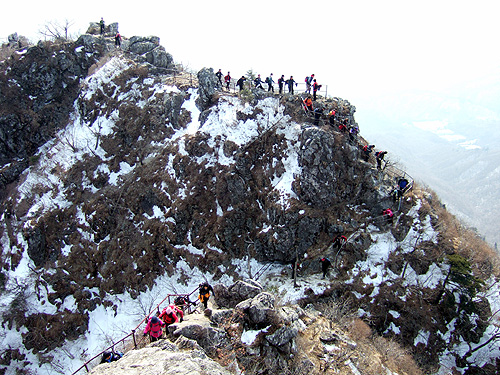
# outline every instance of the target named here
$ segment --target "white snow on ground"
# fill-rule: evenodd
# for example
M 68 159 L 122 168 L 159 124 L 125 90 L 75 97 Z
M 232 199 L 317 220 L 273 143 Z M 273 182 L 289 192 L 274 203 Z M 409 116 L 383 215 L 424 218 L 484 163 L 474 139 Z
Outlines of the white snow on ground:
M 272 326 L 269 326 L 259 330 L 248 330 L 243 332 L 241 336 L 241 342 L 244 344 L 248 345 L 252 345 L 255 341 L 256 338 L 259 333 L 263 332 L 267 332 L 267 330 Z

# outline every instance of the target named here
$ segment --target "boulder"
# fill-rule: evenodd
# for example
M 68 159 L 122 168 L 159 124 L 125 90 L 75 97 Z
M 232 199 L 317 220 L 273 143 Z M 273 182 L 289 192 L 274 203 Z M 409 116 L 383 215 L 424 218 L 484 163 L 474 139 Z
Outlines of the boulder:
M 202 111 L 208 109 L 212 105 L 213 101 L 213 97 L 216 91 L 217 85 L 217 79 L 212 68 L 203 68 L 198 72 L 197 76 L 199 83 L 199 97 L 197 103 L 198 108 Z
M 145 54 L 146 61 L 152 65 L 162 68 L 170 68 L 173 63 L 173 59 L 172 55 L 166 52 L 163 46 L 159 46 Z
M 115 22 L 108 25 L 106 24 L 105 23 L 104 36 L 109 37 L 114 37 L 118 32 L 118 26 L 119 24 Z M 89 26 L 86 32 L 86 34 L 95 35 L 100 35 L 100 23 L 98 22 L 90 22 Z
M 278 347 L 282 346 L 288 343 L 297 336 L 298 332 L 298 328 L 291 326 L 284 325 L 277 330 L 273 334 L 266 336 L 266 340 L 272 345 Z
M 250 325 L 261 326 L 268 325 L 272 322 L 275 317 L 276 311 L 274 306 L 275 304 L 275 297 L 269 293 L 263 292 L 251 299 L 248 299 L 242 302 L 235 306 L 235 309 L 244 313 L 245 314 L 245 318 Z
M 128 51 L 129 51 L 138 55 L 143 55 L 153 50 L 160 45 L 159 42 L 160 41 L 159 37 L 154 36 L 144 37 L 138 36 L 134 36 L 129 39 L 128 47 Z
M 235 283 L 228 288 L 221 284 L 214 285 L 214 290 L 215 300 L 218 306 L 229 308 L 233 308 L 239 303 L 243 301 L 254 297 L 262 292 L 263 288 L 260 284 L 250 279 L 244 281 L 240 280 Z

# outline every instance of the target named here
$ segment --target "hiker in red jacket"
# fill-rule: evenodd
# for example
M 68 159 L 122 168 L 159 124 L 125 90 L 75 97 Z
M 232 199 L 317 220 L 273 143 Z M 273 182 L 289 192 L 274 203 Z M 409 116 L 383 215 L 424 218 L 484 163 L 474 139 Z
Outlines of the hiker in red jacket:
M 386 208 L 388 209 L 383 210 L 382 214 L 384 218 L 385 218 L 387 223 L 393 224 L 393 218 L 394 214 L 392 210 L 390 208 Z
M 183 318 L 183 314 L 182 309 L 181 309 L 174 304 L 170 304 L 165 308 L 163 310 L 159 316 L 159 320 L 160 318 L 168 328 L 169 324 L 177 323 Z
M 230 89 L 230 87 L 231 79 L 230 72 L 228 72 L 228 73 L 224 78 L 226 84 L 226 88 L 229 92 Z
M 155 316 L 154 316 L 149 319 L 144 331 L 144 336 L 145 336 L 149 333 L 151 343 L 152 342 L 159 340 L 158 339 L 162 337 L 163 330 L 162 328 L 165 324 L 165 323 Z
M 316 101 L 317 97 L 317 91 L 319 91 L 321 89 L 322 85 L 319 85 L 316 81 L 316 79 L 314 79 L 313 82 L 313 101 Z

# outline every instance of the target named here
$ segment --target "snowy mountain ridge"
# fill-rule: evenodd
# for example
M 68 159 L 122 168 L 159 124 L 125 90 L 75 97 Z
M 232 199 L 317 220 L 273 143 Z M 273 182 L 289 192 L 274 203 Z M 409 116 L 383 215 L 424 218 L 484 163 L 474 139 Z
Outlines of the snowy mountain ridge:
M 82 78 L 66 124 L 31 157 L 29 167 L 4 188 L 1 213 L 2 275 L 1 311 L 4 331 L 0 365 L 6 375 L 23 368 L 39 373 L 63 373 L 74 369 L 108 343 L 124 336 L 168 291 L 183 293 L 192 292 L 201 280 L 228 286 L 241 278 L 251 278 L 261 267 L 272 264 L 260 279 L 264 287 L 280 296 L 282 303 L 317 304 L 332 297 L 349 302 L 359 318 L 369 322 L 371 329 L 408 347 L 425 372 L 443 374 L 453 370 L 467 375 L 479 368 L 494 372 L 499 354 L 495 338 L 498 332 L 496 313 L 500 307 L 497 290 L 496 257 L 472 237 L 462 241 L 462 228 L 454 223 L 436 197 L 417 186 L 404 199 L 393 226 L 380 219 L 381 210 L 394 205 L 390 194 L 397 175 L 377 171 L 372 159 L 365 163 L 360 156 L 364 138 L 353 139 L 324 123 L 316 127 L 305 114 L 296 95 L 273 96 L 253 88 L 248 99 L 216 89 L 216 79 L 211 68 L 199 71 L 196 85 L 173 81 L 170 75 L 122 53 L 104 54 L 89 75 Z M 354 125 L 354 107 L 347 101 L 337 98 L 320 100 L 315 104 L 324 111 L 335 108 L 339 119 Z M 322 255 L 339 261 L 330 279 L 320 279 L 318 259 Z M 332 238 L 343 232 L 351 239 L 340 255 L 330 247 Z M 295 288 L 289 276 L 289 265 L 298 259 L 301 264 L 300 287 Z M 74 54 L 95 54 L 94 46 L 74 44 Z M 5 81 L 12 83 L 10 63 L 3 63 Z M 485 282 L 485 289 L 476 290 L 477 278 Z

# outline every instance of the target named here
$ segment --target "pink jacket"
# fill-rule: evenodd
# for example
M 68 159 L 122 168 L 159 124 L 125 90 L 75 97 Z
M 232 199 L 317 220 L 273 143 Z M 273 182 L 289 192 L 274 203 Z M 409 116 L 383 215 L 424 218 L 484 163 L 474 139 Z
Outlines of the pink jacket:
M 162 328 L 165 324 L 165 323 L 156 317 L 151 317 L 148 321 L 148 322 L 145 328 L 144 333 L 145 334 L 149 333 L 152 337 L 159 338 L 162 334 Z

